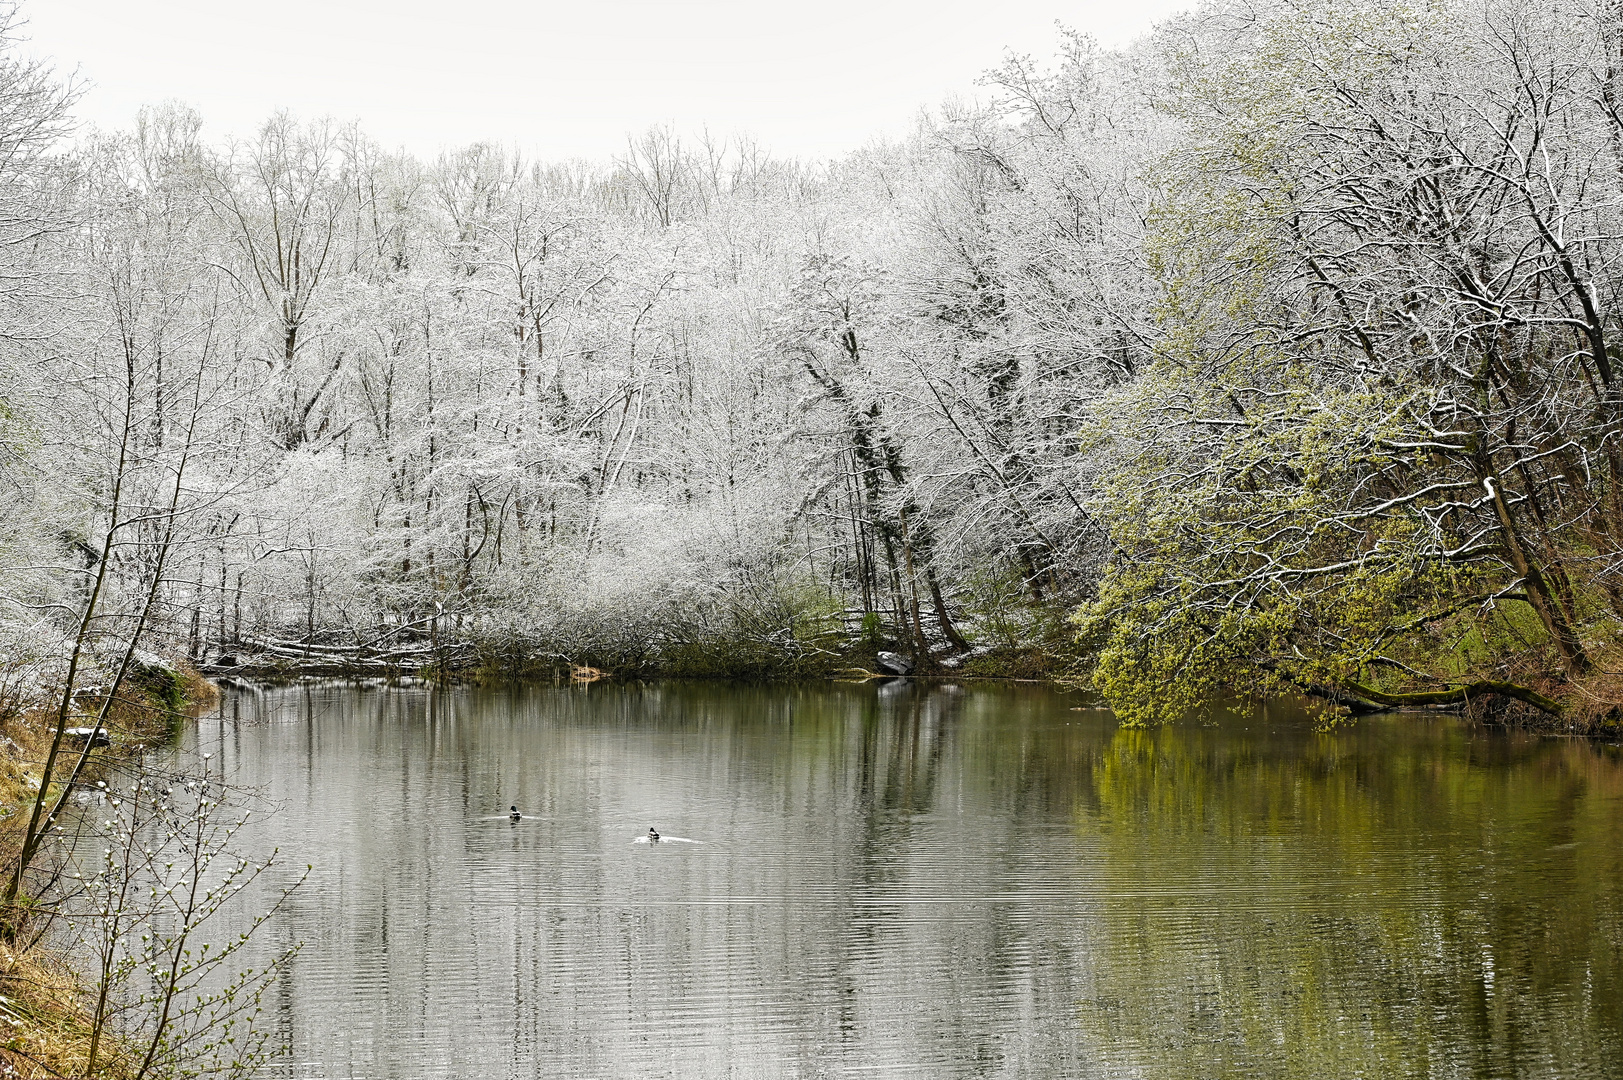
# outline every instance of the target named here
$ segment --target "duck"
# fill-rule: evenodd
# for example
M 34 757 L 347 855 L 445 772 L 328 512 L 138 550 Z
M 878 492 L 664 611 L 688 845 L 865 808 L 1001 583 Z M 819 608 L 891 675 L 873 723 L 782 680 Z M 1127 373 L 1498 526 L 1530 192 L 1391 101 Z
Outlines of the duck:
M 515 804 L 510 807 L 510 821 L 517 822 L 521 820 L 522 815 Z
M 648 838 L 649 842 L 658 842 L 660 839 L 660 835 L 655 828 L 651 826 L 648 832 Z

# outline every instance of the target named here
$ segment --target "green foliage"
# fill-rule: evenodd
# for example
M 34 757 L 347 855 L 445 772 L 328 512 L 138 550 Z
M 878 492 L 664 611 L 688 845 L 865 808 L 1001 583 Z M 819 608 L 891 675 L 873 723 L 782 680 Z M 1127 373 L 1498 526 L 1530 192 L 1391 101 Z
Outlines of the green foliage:
M 1240 375 L 1272 389 L 1269 411 L 1236 420 L 1221 391 L 1204 387 L 1168 363 L 1156 392 L 1118 396 L 1103 431 L 1153 433 L 1117 438 L 1113 449 L 1125 462 L 1092 507 L 1122 540 L 1123 551 L 1107 570 L 1096 599 L 1074 614 L 1083 646 L 1097 652 L 1094 681 L 1129 725 L 1166 723 L 1229 691 L 1257 697 L 1340 682 L 1394 648 L 1411 648 L 1427 634 L 1428 613 L 1447 614 L 1455 599 L 1479 585 L 1477 570 L 1436 558 L 1435 538 L 1414 515 L 1357 515 L 1345 503 L 1370 470 L 1391 466 L 1392 456 L 1379 450 L 1384 403 L 1367 394 L 1334 394 L 1313 384 L 1303 371 L 1253 360 Z M 1191 445 L 1186 434 L 1149 423 L 1150 415 L 1174 408 L 1195 419 L 1210 417 L 1234 433 Z
M 1570 461 L 1542 465 L 1590 430 L 1593 388 L 1556 357 L 1583 344 L 1554 339 L 1533 314 L 1564 288 L 1524 253 L 1550 241 L 1534 178 L 1438 179 L 1418 145 L 1448 129 L 1446 155 L 1503 154 L 1501 127 L 1452 133 L 1510 107 L 1501 86 L 1451 81 L 1475 63 L 1502 64 L 1537 35 L 1498 55 L 1479 54 L 1474 19 L 1430 6 L 1302 4 L 1259 8 L 1256 20 L 1195 19 L 1205 33 L 1167 36 L 1168 110 L 1188 125 L 1187 138 L 1160 159 L 1143 241 L 1154 360 L 1097 403 L 1079 438 L 1081 453 L 1103 463 L 1089 508 L 1116 541 L 1097 598 L 1075 612 L 1081 641 L 1098 652 L 1092 677 L 1130 725 L 1170 721 L 1227 690 L 1261 696 L 1294 689 L 1331 695 L 1351 681 L 1395 696 L 1468 681 L 1495 683 L 1530 672 L 1585 670 L 1582 639 L 1623 611 L 1578 572 L 1617 524 L 1592 515 L 1578 527 L 1551 525 L 1551 507 L 1595 503 Z M 1476 274 L 1494 275 L 1495 304 L 1523 305 L 1495 323 L 1457 283 Z M 1478 223 L 1484 189 L 1499 183 L 1510 211 Z M 1457 231 L 1470 221 L 1469 259 L 1433 239 Z M 1564 420 L 1552 420 L 1554 401 L 1573 403 Z

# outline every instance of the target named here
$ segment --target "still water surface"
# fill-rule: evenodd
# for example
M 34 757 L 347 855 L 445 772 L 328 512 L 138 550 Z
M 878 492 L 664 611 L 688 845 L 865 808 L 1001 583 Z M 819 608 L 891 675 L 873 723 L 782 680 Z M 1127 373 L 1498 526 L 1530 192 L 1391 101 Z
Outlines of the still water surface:
M 232 694 L 189 733 L 219 776 L 258 790 L 280 809 L 253 828 L 249 843 L 314 871 L 253 946 L 262 960 L 296 940 L 306 943 L 269 992 L 266 1019 L 293 1048 L 279 1073 L 296 1078 L 475 1078 L 1148 1077 L 1623 1077 L 1623 758 L 1609 745 L 1484 734 L 1442 717 L 1380 717 L 1324 734 L 1281 707 L 1200 726 L 1133 732 L 1049 689 L 901 683 L 753 688 L 711 684 L 429 690 L 309 686 Z M 651 827 L 694 843 L 635 843 Z

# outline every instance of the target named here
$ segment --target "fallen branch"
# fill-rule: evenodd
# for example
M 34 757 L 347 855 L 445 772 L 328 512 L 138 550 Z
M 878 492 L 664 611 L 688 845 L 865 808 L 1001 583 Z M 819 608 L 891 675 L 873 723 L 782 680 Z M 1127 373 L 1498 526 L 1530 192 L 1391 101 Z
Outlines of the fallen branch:
M 1445 690 L 1389 694 L 1347 679 L 1342 683 L 1349 692 L 1376 704 L 1392 707 L 1461 704 L 1468 702 L 1471 698 L 1494 694 L 1514 698 L 1530 705 L 1548 714 L 1558 716 L 1562 714 L 1562 705 L 1528 688 L 1512 683 L 1494 680 L 1479 680 L 1466 685 Z

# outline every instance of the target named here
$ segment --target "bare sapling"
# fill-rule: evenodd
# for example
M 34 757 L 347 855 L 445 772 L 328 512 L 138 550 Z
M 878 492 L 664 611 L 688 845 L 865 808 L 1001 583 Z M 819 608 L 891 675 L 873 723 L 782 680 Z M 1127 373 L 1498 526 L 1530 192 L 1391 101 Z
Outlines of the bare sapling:
M 226 927 L 263 876 L 283 871 L 275 853 L 254 859 L 238 851 L 237 836 L 250 819 L 249 797 L 194 769 L 175 771 L 143 762 L 112 783 L 100 782 L 70 860 L 60 908 L 87 963 L 85 996 L 89 1030 L 84 1075 L 130 1077 L 248 1076 L 277 1052 L 268 1033 L 254 1026 L 264 991 L 296 946 L 257 969 L 239 966 L 241 951 L 304 878 L 302 873 L 269 888 L 266 908 Z

